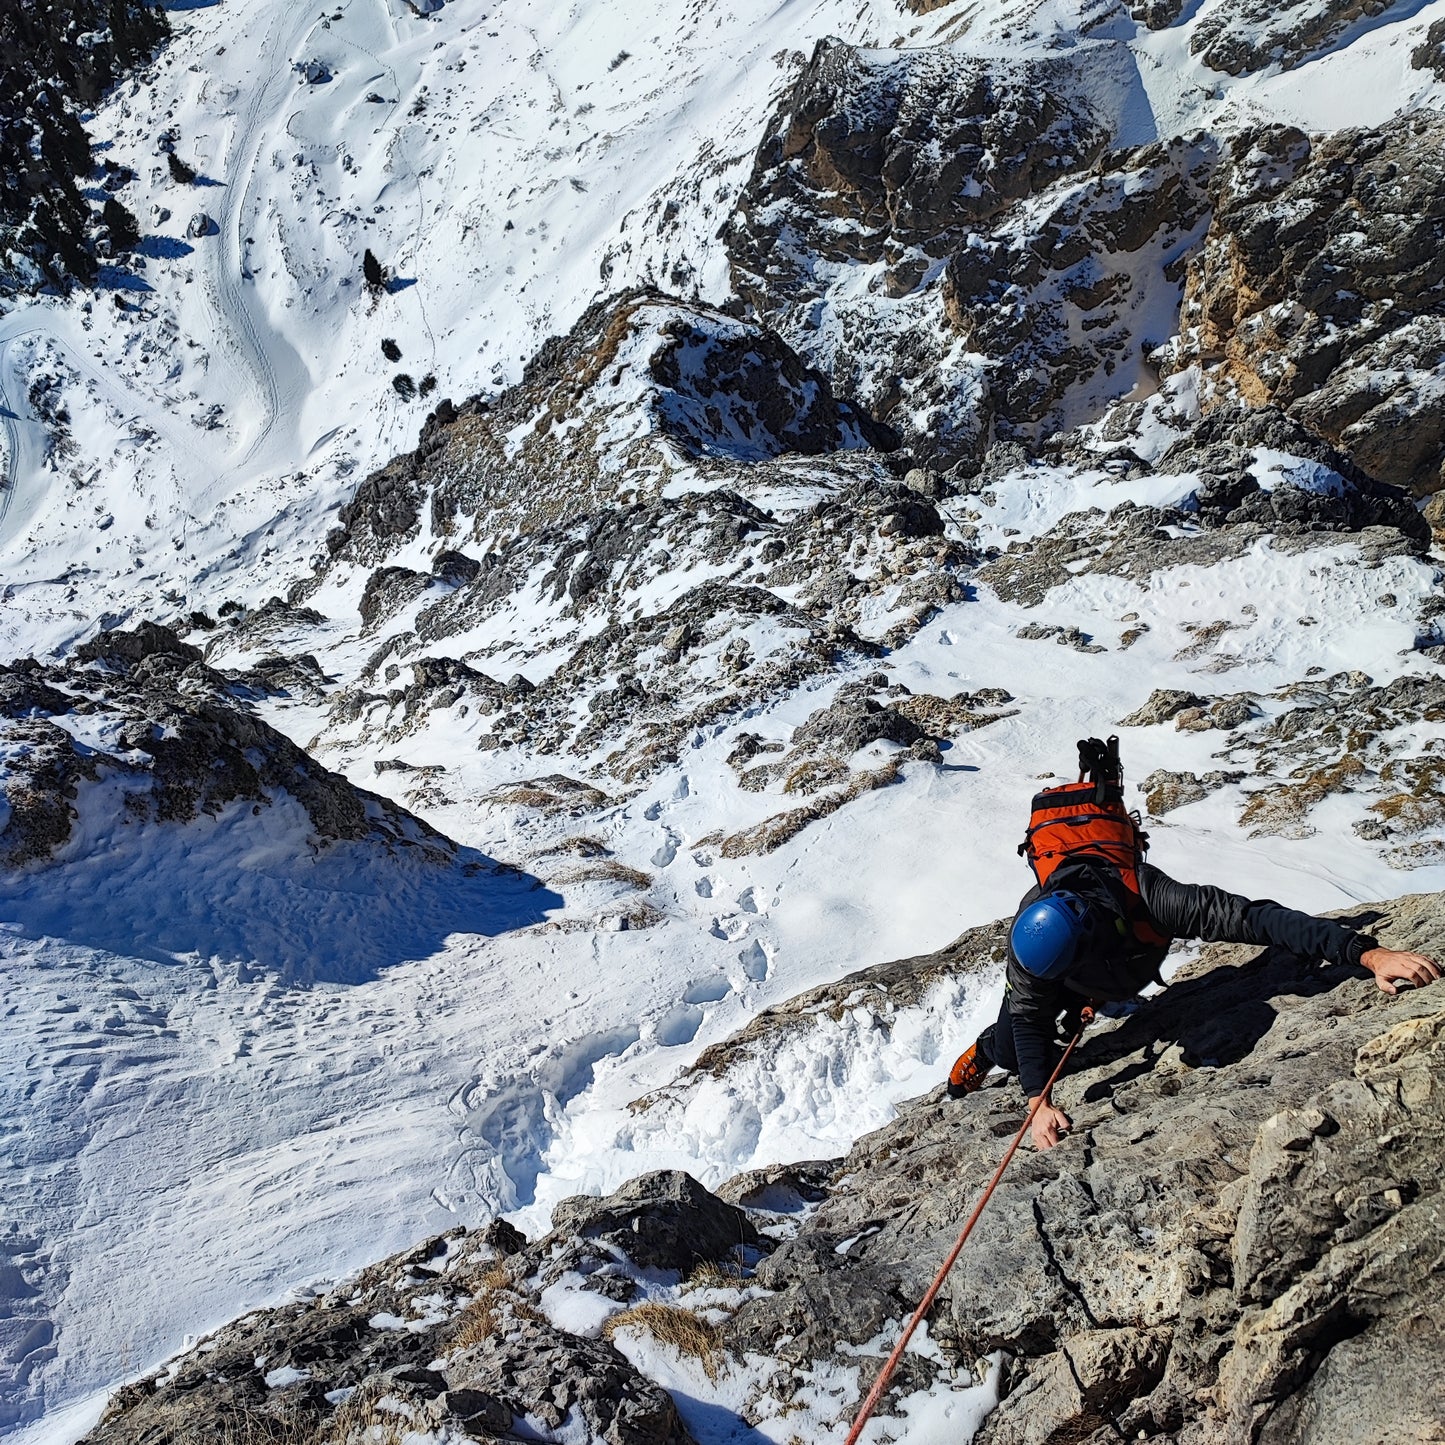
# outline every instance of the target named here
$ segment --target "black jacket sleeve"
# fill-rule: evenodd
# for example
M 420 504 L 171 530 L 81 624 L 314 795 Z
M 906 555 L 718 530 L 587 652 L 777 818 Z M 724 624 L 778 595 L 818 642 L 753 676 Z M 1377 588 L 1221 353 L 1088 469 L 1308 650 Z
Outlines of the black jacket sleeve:
M 1027 1096 L 1033 1098 L 1042 1092 L 1059 1058 L 1055 1027 L 1058 1016 L 1071 1000 L 1065 989 L 1058 983 L 1041 980 L 1027 973 L 1011 957 L 1007 971 L 1007 999 L 1019 1080 Z
M 1141 896 L 1149 915 L 1161 933 L 1173 938 L 1191 938 L 1209 942 L 1229 942 L 1281 947 L 1301 957 L 1357 966 L 1362 953 L 1378 945 L 1372 937 L 1359 934 L 1339 923 L 1290 909 L 1270 900 L 1250 900 L 1213 886 L 1180 883 L 1149 864 L 1142 864 L 1138 872 Z

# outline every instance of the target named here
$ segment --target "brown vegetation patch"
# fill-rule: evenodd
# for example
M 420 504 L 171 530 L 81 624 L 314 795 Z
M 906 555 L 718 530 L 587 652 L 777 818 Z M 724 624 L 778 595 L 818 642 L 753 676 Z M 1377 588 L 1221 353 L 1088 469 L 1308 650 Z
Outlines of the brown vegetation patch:
M 1295 785 L 1270 788 L 1252 795 L 1241 814 L 1240 823 L 1251 830 L 1250 837 L 1299 834 L 1304 828 L 1304 819 L 1314 806 L 1331 794 L 1353 791 L 1353 785 L 1367 774 L 1364 765 L 1352 754 L 1347 754 L 1336 762 L 1312 772 L 1301 769 L 1291 775 L 1302 779 Z
M 481 800 L 491 805 L 523 807 L 546 813 L 567 813 L 573 816 L 612 805 L 614 799 L 596 787 L 564 775 L 553 774 L 498 788 Z
M 725 837 L 718 850 L 725 857 L 732 858 L 769 853 L 781 846 L 811 824 L 830 816 L 848 803 L 870 791 L 893 784 L 901 777 L 902 763 L 893 759 L 880 768 L 854 774 L 846 787 L 817 797 L 807 805 L 767 819 L 753 827 Z
M 715 1380 L 726 1358 L 718 1329 L 690 1310 L 667 1304 L 648 1302 L 611 1316 L 602 1327 L 603 1339 L 612 1340 L 619 1331 L 630 1328 L 644 1331 L 656 1340 L 698 1360 L 710 1380 Z
M 653 882 L 652 876 L 643 871 L 621 863 L 614 859 L 603 859 L 597 861 L 565 869 L 551 876 L 548 880 L 549 885 L 561 886 L 595 882 L 615 882 L 634 889 L 647 889 Z

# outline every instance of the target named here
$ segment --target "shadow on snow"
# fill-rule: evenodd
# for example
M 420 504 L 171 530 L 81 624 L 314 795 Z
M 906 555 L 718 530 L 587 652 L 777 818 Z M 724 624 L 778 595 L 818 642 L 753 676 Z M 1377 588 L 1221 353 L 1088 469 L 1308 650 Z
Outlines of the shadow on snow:
M 456 938 L 497 936 L 541 922 L 564 901 L 532 876 L 465 849 L 441 863 L 414 846 L 390 850 L 375 842 L 334 844 L 313 854 L 260 840 L 233 814 L 179 828 L 138 828 L 128 840 L 115 836 L 81 856 L 0 879 L 0 926 L 34 939 L 47 938 L 167 966 L 192 962 L 232 969 L 244 981 L 269 973 L 292 985 L 363 983 L 390 966 L 434 956 Z

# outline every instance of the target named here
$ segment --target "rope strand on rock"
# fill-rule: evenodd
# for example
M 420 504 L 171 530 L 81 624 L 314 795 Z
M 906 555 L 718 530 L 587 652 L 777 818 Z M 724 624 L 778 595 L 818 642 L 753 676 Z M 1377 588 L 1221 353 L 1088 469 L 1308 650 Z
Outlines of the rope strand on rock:
M 950 1252 L 906 1327 L 856 1416 L 844 1445 L 854 1445 L 885 1391 L 912 1336 L 926 1317 L 935 1299 L 1020 1144 L 1041 1104 L 1049 1097 L 1052 1088 L 1082 1035 L 1082 1027 L 1073 1036 L 1043 1091 L 1032 1103 L 1024 1120 Z

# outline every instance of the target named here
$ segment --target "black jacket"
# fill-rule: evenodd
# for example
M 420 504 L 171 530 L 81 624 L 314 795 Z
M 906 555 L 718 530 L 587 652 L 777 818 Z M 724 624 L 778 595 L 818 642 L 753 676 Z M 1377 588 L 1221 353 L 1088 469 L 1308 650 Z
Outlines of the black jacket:
M 1329 920 L 1320 919 L 1269 900 L 1253 901 L 1212 886 L 1180 883 L 1146 862 L 1137 872 L 1146 921 L 1169 940 L 1181 938 L 1281 947 L 1302 957 L 1358 965 L 1361 954 L 1376 945 L 1375 940 Z M 1062 979 L 1043 981 L 1025 971 L 1011 955 L 1007 972 L 1008 1002 L 1021 1085 L 1031 1098 L 1042 1091 L 1059 1057 L 1054 1026 L 1061 1012 L 1077 1008 L 1086 998 L 1105 1003 L 1133 997 L 1157 978 L 1168 947 L 1140 944 L 1131 933 L 1123 932 L 1087 949 Z M 1081 860 L 1058 869 L 1050 879 L 1050 891 L 1065 890 L 1088 897 L 1094 917 L 1124 918 L 1130 902 L 1116 873 L 1110 868 Z M 1021 900 L 1020 913 L 1043 894 L 1036 886 Z

